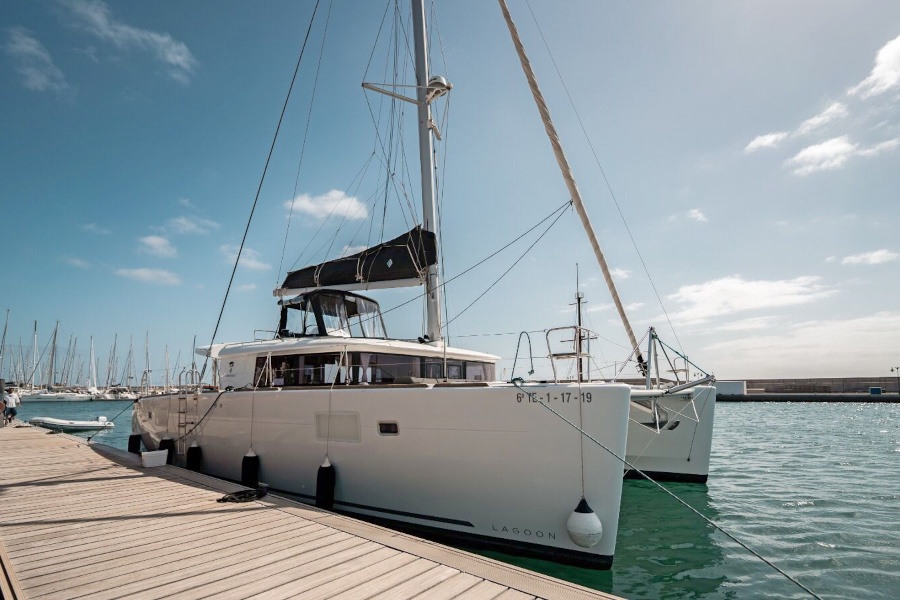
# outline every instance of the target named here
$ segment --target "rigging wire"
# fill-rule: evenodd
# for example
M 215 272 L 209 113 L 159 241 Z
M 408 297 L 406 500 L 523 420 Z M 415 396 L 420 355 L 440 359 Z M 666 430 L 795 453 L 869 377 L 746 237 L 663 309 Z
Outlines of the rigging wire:
M 249 231 L 253 216 L 260 196 L 263 183 L 268 169 L 278 136 L 298 73 L 319 5 L 319 0 L 317 0 L 308 27 L 287 93 L 270 147 L 253 203 L 236 257 L 213 333 L 211 337 L 210 348 L 206 355 L 200 377 L 201 382 L 209 362 L 214 342 L 223 317 L 224 311 Z
M 282 271 L 294 208 L 296 198 L 299 187 L 300 177 L 311 120 L 317 88 L 322 63 L 333 1 L 329 3 L 319 52 L 319 56 L 313 82 L 306 122 L 303 135 L 300 154 L 291 202 L 289 206 L 289 212 L 278 273 L 275 283 L 277 289 L 281 277 Z
M 505 245 L 468 268 L 452 277 L 442 282 L 439 287 L 443 287 L 473 270 L 499 254 L 514 244 L 559 213 L 562 214 L 565 208 L 571 205 L 571 201 L 568 200 L 536 224 L 509 242 Z M 382 311 L 382 315 L 391 312 L 409 304 L 414 301 L 418 300 L 425 296 L 428 292 L 424 292 L 402 303 L 388 309 Z M 522 259 L 520 258 L 516 262 Z
M 329 212 L 321 221 L 318 227 L 302 250 L 299 255 L 290 268 L 294 269 L 306 253 L 312 243 L 318 236 L 325 224 L 332 217 L 347 195 L 346 191 L 339 200 L 339 201 L 333 204 Z M 369 157 L 351 181 L 347 188 L 351 191 L 356 185 L 357 192 L 375 156 L 373 152 Z M 362 204 L 350 215 L 351 219 L 362 209 Z M 327 240 L 312 254 L 320 254 Z M 337 228 L 339 232 L 342 225 Z
M 675 339 L 681 348 L 681 343 L 657 288 L 639 248 L 605 172 L 600 162 L 596 151 L 561 73 L 529 1 L 525 0 L 546 49 L 582 131 L 616 208 L 653 290 Z
M 512 270 L 528 253 L 550 230 L 559 220 L 563 215 L 565 211 L 560 211 L 559 215 L 550 224 L 538 238 L 525 250 L 520 257 L 489 286 L 467 306 L 460 312 L 446 323 L 444 326 L 446 328 L 463 314 L 484 296 Z
M 812 597 L 821 600 L 817 594 L 767 559 L 719 525 L 704 515 L 685 501 L 676 495 L 625 459 L 608 448 L 604 444 L 562 415 L 547 404 L 539 402 L 537 403 L 542 406 L 594 443 L 629 468 L 643 477 L 720 532 L 802 589 Z M 512 381 L 514 386 L 523 392 L 530 395 L 520 384 L 525 382 L 521 378 L 517 378 Z

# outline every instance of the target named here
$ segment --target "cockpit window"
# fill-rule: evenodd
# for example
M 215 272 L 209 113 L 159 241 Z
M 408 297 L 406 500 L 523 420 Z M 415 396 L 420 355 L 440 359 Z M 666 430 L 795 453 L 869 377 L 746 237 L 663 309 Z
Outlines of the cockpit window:
M 319 298 L 319 302 L 325 329 L 325 334 L 330 336 L 345 337 L 351 337 L 350 325 L 347 308 L 347 304 L 342 297 L 322 294 Z
M 279 333 L 280 337 L 295 337 L 324 335 L 338 337 L 371 338 L 387 338 L 378 303 L 370 299 L 350 293 L 320 290 L 299 296 L 283 303 L 281 324 Z

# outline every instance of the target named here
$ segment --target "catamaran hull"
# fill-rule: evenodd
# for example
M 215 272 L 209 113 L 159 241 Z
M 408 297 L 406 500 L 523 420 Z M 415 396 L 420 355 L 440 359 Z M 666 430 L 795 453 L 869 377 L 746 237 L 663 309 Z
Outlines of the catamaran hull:
M 716 388 L 709 386 L 699 386 L 681 394 L 664 395 L 658 390 L 633 390 L 628 432 L 626 461 L 657 481 L 672 481 L 705 483 L 708 477 L 716 399 Z M 658 432 L 654 424 L 652 412 L 637 401 L 647 401 L 655 398 L 666 417 L 665 423 L 660 426 Z M 643 479 L 640 473 L 625 466 L 625 479 Z
M 178 461 L 193 442 L 201 448 L 203 473 L 239 481 L 244 457 L 251 448 L 259 460 L 259 481 L 310 503 L 316 499 L 316 476 L 327 455 L 336 472 L 334 509 L 338 511 L 444 540 L 587 567 L 610 568 L 616 541 L 622 482 L 622 463 L 610 453 L 622 456 L 625 450 L 630 389 L 620 384 L 586 385 L 569 384 L 529 385 L 522 389 L 506 383 L 486 386 L 353 386 L 214 393 L 144 397 L 135 404 L 133 428 L 148 449 L 156 449 L 163 438 L 176 440 Z M 589 549 L 575 544 L 567 532 L 567 521 L 583 495 L 602 523 L 602 539 Z M 545 403 L 607 447 L 607 452 L 539 404 Z M 193 434 L 191 422 L 200 422 Z

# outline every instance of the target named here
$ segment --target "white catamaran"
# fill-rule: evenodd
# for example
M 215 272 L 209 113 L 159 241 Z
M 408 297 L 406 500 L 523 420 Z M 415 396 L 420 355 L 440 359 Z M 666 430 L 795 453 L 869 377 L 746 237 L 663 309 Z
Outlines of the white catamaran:
M 626 449 L 631 387 L 626 384 L 576 381 L 552 383 L 496 382 L 496 356 L 447 346 L 443 339 L 434 180 L 432 104 L 452 87 L 442 78 L 429 76 L 424 0 L 411 1 L 415 44 L 416 99 L 421 170 L 422 222 L 406 234 L 353 255 L 290 272 L 275 293 L 281 299 L 278 332 L 271 340 L 211 345 L 201 351 L 213 360 L 217 390 L 204 392 L 197 373 L 177 393 L 141 398 L 134 407 L 132 430 L 148 449 L 169 448 L 174 460 L 216 476 L 257 484 L 342 512 L 438 539 L 593 568 L 608 568 L 613 560 L 622 487 L 622 461 Z M 388 338 L 377 301 L 353 292 L 406 285 L 425 285 L 426 333 L 419 341 Z

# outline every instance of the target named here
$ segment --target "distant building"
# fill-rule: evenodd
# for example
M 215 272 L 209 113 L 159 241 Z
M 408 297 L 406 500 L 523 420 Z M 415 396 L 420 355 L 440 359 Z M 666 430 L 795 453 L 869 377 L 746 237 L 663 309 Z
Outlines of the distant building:
M 869 393 L 871 388 L 881 388 L 884 393 L 898 393 L 898 381 L 896 376 L 881 377 L 825 378 L 791 379 L 749 379 L 745 382 L 731 381 L 718 381 L 716 385 L 718 395 L 734 395 L 760 393 L 780 394 L 799 393 L 820 393 L 824 394 L 841 393 Z M 733 391 L 732 383 L 736 384 L 745 383 L 745 392 Z M 725 388 L 722 384 L 729 384 Z

